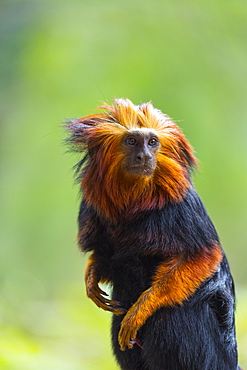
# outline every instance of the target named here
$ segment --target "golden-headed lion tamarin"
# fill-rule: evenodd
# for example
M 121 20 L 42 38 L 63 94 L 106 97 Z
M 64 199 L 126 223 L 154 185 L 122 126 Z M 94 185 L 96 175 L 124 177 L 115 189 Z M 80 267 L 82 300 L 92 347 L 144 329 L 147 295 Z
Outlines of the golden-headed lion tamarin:
M 112 106 L 104 105 L 101 112 L 68 122 L 69 141 L 73 148 L 83 153 L 83 158 L 77 166 L 83 197 L 80 210 L 78 242 L 83 252 L 91 252 L 85 274 L 87 294 L 97 306 L 113 313 L 112 334 L 113 350 L 122 370 L 236 370 L 238 366 L 234 321 L 234 287 L 228 264 L 215 229 L 191 181 L 191 173 L 197 162 L 190 145 L 176 124 L 166 115 L 148 103 L 135 106 L 130 100 L 116 99 Z M 99 282 L 112 283 L 112 299 L 107 298 L 105 292 L 98 286 Z

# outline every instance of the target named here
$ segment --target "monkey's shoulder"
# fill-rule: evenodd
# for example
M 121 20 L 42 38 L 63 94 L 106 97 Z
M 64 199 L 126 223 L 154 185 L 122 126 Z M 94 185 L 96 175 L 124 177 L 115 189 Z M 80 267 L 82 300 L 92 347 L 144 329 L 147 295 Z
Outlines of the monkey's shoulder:
M 110 244 L 114 250 L 114 253 L 120 257 L 136 254 L 147 255 L 178 253 L 196 253 L 203 248 L 209 248 L 219 242 L 219 238 L 212 222 L 206 211 L 202 202 L 195 189 L 190 187 L 182 201 L 175 203 L 169 203 L 160 209 L 153 209 L 146 211 L 139 212 L 131 218 L 123 218 L 116 224 L 97 214 L 93 207 L 87 207 L 85 201 L 82 202 L 79 217 L 79 226 L 82 244 L 86 239 L 89 244 Z M 93 248 L 86 248 L 87 251 Z

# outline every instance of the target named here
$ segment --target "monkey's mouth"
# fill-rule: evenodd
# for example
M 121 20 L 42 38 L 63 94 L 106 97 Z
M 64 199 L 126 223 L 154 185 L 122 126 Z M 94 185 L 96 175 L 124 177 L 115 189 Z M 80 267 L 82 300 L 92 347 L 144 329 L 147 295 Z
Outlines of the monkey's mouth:
M 146 164 L 141 165 L 139 164 L 137 165 L 128 166 L 126 169 L 128 173 L 133 174 L 139 176 L 146 176 L 148 177 L 152 175 L 154 171 L 154 166 Z

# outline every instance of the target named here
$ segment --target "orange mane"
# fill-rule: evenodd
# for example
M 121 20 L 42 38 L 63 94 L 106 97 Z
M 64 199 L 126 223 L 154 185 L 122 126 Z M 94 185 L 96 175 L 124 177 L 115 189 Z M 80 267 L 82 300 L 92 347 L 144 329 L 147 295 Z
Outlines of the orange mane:
M 196 161 L 191 147 L 179 128 L 172 121 L 169 117 L 153 107 L 151 102 L 136 106 L 128 99 L 115 99 L 113 106 L 107 105 L 101 106 L 102 112 L 84 117 L 66 124 L 71 136 L 69 140 L 77 151 L 85 152 L 85 157 L 78 165 L 83 195 L 88 205 L 92 205 L 99 213 L 115 222 L 121 217 L 130 217 L 138 211 L 162 207 L 168 202 L 177 202 L 181 200 L 191 185 L 189 174 L 189 170 L 196 166 Z M 125 172 L 122 167 L 123 159 L 125 154 L 122 147 L 123 136 L 132 130 L 146 128 L 155 132 L 161 145 L 156 157 L 157 165 L 153 175 L 149 177 L 132 175 Z

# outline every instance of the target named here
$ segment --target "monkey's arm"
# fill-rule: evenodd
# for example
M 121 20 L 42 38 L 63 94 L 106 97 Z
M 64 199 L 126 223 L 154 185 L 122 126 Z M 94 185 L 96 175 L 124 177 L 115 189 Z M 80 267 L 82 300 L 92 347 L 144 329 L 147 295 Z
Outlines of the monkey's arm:
M 132 341 L 136 339 L 137 332 L 151 315 L 159 308 L 169 306 L 180 305 L 193 294 L 200 284 L 213 274 L 217 269 L 218 265 L 222 259 L 222 249 L 217 245 L 210 250 L 202 251 L 196 256 L 188 260 L 180 260 L 179 256 L 174 257 L 167 262 L 162 263 L 158 268 L 154 276 L 152 286 L 142 293 L 136 302 L 130 308 L 122 321 L 118 338 L 121 350 L 134 347 Z
M 105 297 L 108 294 L 99 288 L 98 282 L 102 282 L 102 283 L 106 280 L 101 277 L 99 270 L 95 253 L 93 253 L 90 257 L 87 264 L 85 272 L 85 280 L 87 296 L 99 307 L 107 311 L 109 311 L 117 315 L 123 314 L 127 311 L 120 307 L 121 303 L 116 301 L 110 300 Z
M 100 288 L 98 284 L 110 281 L 109 268 L 112 252 L 110 247 L 103 227 L 98 216 L 92 207 L 87 207 L 85 200 L 82 200 L 78 219 L 79 223 L 78 244 L 83 252 L 87 252 L 91 251 L 92 253 L 88 261 L 85 272 L 85 280 L 87 296 L 99 307 L 115 314 L 121 314 L 127 311 L 120 307 L 120 303 L 110 300 L 105 297 L 107 294 L 102 290 Z

